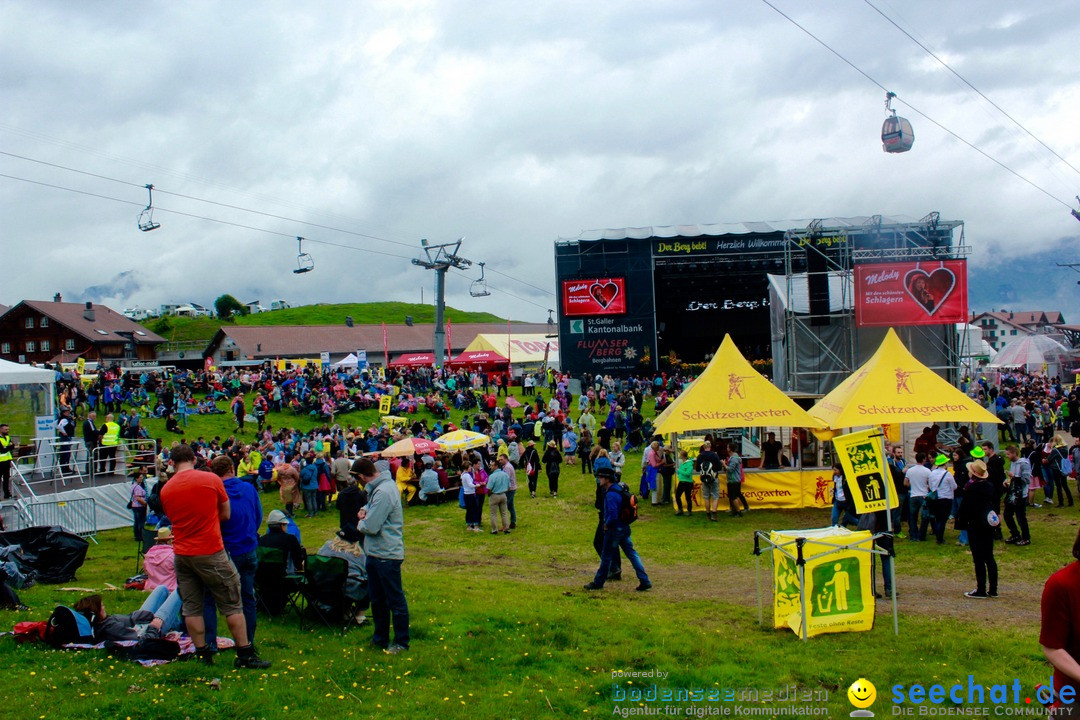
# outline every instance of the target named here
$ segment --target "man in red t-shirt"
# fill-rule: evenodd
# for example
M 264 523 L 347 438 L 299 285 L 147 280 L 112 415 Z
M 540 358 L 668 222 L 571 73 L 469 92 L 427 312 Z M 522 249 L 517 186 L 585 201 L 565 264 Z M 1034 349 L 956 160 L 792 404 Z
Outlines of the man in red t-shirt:
M 225 551 L 219 523 L 230 519 L 230 503 L 221 478 L 213 473 L 195 470 L 195 453 L 189 446 L 182 444 L 172 449 L 171 458 L 177 471 L 161 490 L 160 497 L 166 515 L 171 521 L 174 538 L 175 565 L 177 584 L 183 604 L 182 613 L 198 656 L 204 663 L 212 664 L 215 648 L 206 648 L 203 609 L 205 593 L 209 591 L 226 620 L 237 647 L 236 668 L 263 669 L 270 667 L 270 662 L 260 659 L 248 638 L 242 604 L 239 574 Z
M 1080 639 L 1080 562 L 1074 562 L 1050 576 L 1045 585 L 1041 601 L 1041 628 L 1039 640 L 1045 655 L 1054 668 L 1053 678 L 1055 707 L 1075 707 L 1080 705 Z M 1078 534 L 1071 552 L 1080 561 L 1080 533 Z

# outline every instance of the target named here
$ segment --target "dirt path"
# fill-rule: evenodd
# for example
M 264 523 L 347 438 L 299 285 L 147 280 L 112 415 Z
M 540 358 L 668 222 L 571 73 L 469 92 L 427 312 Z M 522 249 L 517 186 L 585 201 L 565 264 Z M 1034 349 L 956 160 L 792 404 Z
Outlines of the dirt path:
M 1014 627 L 1018 624 L 1037 627 L 1040 620 L 1038 599 L 1041 594 L 1041 584 L 1010 582 L 1001 583 L 999 598 L 983 600 L 966 599 L 963 594 L 974 587 L 974 580 L 968 573 L 961 578 L 898 577 L 898 609 L 901 617 L 906 615 L 984 623 L 991 628 Z M 711 568 L 687 564 L 651 567 L 649 571 L 654 587 L 650 594 L 661 596 L 675 603 L 712 598 L 749 608 L 757 607 L 756 573 L 753 568 L 726 566 Z M 468 569 L 469 574 L 486 579 L 501 579 L 550 586 L 564 586 L 568 592 L 579 592 L 581 585 L 591 579 L 591 571 L 573 563 L 550 559 L 526 565 L 519 559 L 493 554 L 471 559 L 453 551 L 432 550 L 419 562 L 453 571 Z M 770 565 L 762 561 L 763 601 L 767 609 L 771 602 Z M 877 605 L 877 613 L 891 614 L 891 602 L 882 598 Z

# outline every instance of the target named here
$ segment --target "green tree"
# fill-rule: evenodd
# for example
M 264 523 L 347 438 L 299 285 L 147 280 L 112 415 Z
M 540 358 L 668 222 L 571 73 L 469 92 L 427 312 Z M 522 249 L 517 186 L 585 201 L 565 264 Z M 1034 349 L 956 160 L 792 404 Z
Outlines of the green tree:
M 219 318 L 228 319 L 238 315 L 243 315 L 246 311 L 246 307 L 239 302 L 235 297 L 229 294 L 225 294 L 214 300 L 214 308 Z

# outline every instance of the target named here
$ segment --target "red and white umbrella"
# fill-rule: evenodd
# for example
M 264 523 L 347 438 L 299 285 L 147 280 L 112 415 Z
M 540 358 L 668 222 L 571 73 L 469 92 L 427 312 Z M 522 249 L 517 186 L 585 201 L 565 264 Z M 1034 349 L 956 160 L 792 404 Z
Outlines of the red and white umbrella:
M 437 442 L 421 438 L 408 437 L 392 444 L 385 449 L 374 453 L 368 453 L 374 455 L 376 454 L 385 457 L 410 457 L 416 454 L 431 454 L 441 449 L 441 445 Z

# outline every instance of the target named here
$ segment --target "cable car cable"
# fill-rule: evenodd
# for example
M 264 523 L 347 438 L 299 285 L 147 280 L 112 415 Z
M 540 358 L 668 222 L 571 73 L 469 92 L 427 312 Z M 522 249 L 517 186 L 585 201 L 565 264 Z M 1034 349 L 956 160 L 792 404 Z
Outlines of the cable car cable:
M 896 96 L 896 100 L 902 102 L 914 112 L 937 127 L 993 162 L 1016 177 L 1038 190 L 1056 202 L 1071 210 L 1072 206 L 1002 162 L 921 111 L 906 100 Z M 815 35 L 802 25 L 774 5 L 768 0 L 760 0 L 771 8 L 860 74 L 872 83 L 886 92 L 890 92 L 886 87 Z
M 922 49 L 964 84 L 987 102 L 1039 144 L 1076 173 L 1080 175 L 1080 170 L 1063 157 L 1010 114 L 961 75 L 944 60 L 929 48 L 913 36 L 869 0 L 862 1 L 870 7 Z

